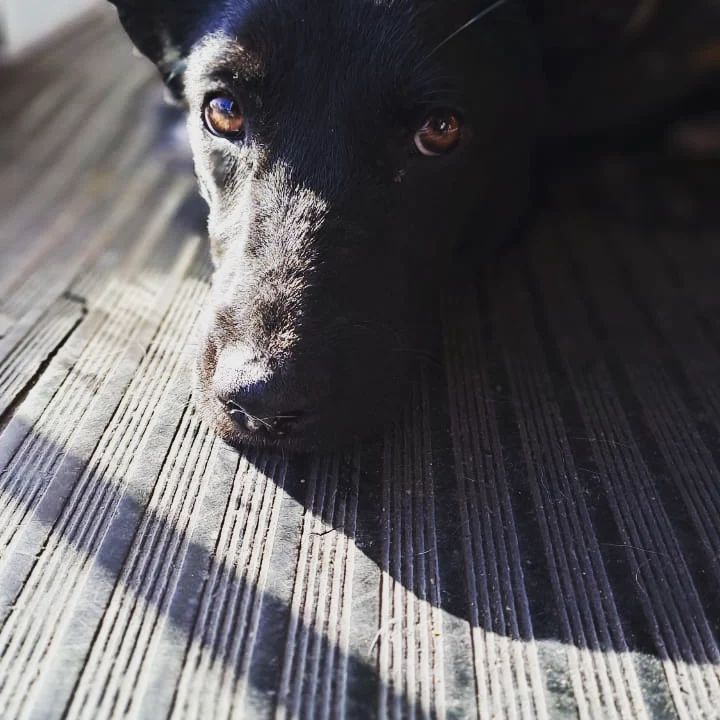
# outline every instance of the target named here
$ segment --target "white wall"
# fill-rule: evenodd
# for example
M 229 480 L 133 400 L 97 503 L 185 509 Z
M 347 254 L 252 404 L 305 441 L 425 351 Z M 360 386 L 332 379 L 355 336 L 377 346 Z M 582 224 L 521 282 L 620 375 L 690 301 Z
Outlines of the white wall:
M 16 55 L 75 18 L 97 2 L 97 0 L 0 0 L 0 20 L 3 43 L 0 52 L 7 55 Z

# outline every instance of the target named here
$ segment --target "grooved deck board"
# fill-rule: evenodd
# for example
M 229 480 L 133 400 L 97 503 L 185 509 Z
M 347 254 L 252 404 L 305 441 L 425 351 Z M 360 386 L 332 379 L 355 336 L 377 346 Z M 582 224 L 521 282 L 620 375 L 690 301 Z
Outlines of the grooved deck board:
M 642 223 L 557 195 L 526 242 L 483 267 L 461 271 L 445 303 L 439 357 L 418 378 L 405 409 L 375 439 L 322 456 L 284 456 L 226 447 L 206 426 L 193 401 L 193 368 L 211 271 L 189 162 L 177 142 L 151 67 L 133 56 L 112 12 L 99 10 L 17 68 L 0 67 L 0 106 L 6 119 L 0 140 L 0 717 L 81 720 L 127 718 L 412 718 L 520 720 L 574 718 L 711 720 L 720 717 L 720 344 L 720 216 L 707 227 Z

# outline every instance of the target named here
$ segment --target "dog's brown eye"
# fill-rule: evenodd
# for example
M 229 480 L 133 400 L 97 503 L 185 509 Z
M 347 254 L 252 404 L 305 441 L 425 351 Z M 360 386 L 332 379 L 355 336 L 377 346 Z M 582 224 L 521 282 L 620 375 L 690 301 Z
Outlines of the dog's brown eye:
M 450 152 L 458 145 L 461 137 L 461 121 L 457 115 L 448 111 L 441 111 L 428 116 L 414 137 L 415 144 L 420 153 L 427 156 L 435 156 Z
M 236 140 L 244 135 L 245 119 L 238 104 L 233 98 L 225 96 L 216 96 L 207 103 L 204 110 L 204 120 L 209 131 L 216 136 Z

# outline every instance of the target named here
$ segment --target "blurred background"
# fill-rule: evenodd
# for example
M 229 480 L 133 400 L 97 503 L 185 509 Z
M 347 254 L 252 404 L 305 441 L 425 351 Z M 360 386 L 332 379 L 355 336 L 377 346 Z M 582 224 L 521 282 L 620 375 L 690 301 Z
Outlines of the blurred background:
M 78 18 L 92 6 L 96 4 L 96 0 L 55 0 L 48 2 L 41 0 L 0 0 L 0 53 L 6 58 L 15 58 L 68 23 Z

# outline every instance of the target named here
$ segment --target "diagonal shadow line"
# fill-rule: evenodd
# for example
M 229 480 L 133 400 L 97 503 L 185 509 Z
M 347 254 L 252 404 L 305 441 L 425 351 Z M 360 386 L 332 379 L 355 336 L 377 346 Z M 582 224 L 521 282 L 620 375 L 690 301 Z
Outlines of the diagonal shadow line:
M 191 540 L 192 535 L 179 530 L 164 517 L 147 506 L 132 495 L 132 488 L 125 485 L 122 478 L 102 479 L 110 493 L 122 487 L 117 499 L 117 507 L 104 524 L 102 538 L 84 535 L 79 539 L 63 535 L 62 540 L 84 555 L 79 562 L 99 565 L 112 579 L 102 611 L 91 622 L 95 624 L 93 641 L 97 638 L 111 597 L 120 590 L 134 594 L 132 604 L 147 603 L 158 613 L 157 621 L 169 621 L 185 638 L 185 659 L 196 641 L 199 605 L 208 589 L 208 580 L 215 574 L 223 577 L 226 596 L 243 596 L 249 594 L 262 616 L 262 624 L 274 628 L 287 628 L 291 620 L 291 608 L 282 600 L 216 558 L 216 549 Z M 322 630 L 308 625 L 302 617 L 296 617 L 298 631 L 308 635 L 310 646 L 323 657 L 333 654 L 336 668 L 345 666 L 350 692 L 345 701 L 352 710 L 350 716 L 374 717 L 376 710 L 375 700 L 382 691 L 388 692 L 404 713 L 412 708 L 413 700 L 396 688 L 385 688 L 376 663 L 370 653 L 365 657 L 333 644 Z M 159 594 L 155 586 L 126 583 L 120 589 L 121 578 L 142 521 L 151 524 L 156 537 L 164 537 L 163 546 L 184 546 L 175 580 L 184 584 L 173 589 L 170 582 Z M 252 661 L 245 681 L 251 683 L 250 691 L 257 697 L 278 696 L 279 666 L 284 658 L 256 646 L 251 648 Z M 42 497 L 27 505 L 24 523 L 29 519 L 57 532 L 61 509 L 70 499 L 66 487 L 55 488 L 52 480 L 42 492 Z M 235 684 L 242 681 L 241 670 L 247 660 L 245 652 L 251 637 L 246 637 L 234 657 L 223 656 L 202 637 L 200 644 L 203 652 L 209 652 L 212 662 L 226 666 Z M 42 556 L 37 554 L 30 563 L 20 564 L 20 577 L 13 578 L 16 589 L 20 591 Z M 10 562 L 10 557 L 24 553 L 22 548 L 14 547 L 5 559 L 4 578 L 0 579 L 1 585 L 7 585 L 7 573 L 18 572 L 18 566 Z M 22 610 L 12 599 L 3 613 L 4 627 L 14 613 Z M 82 468 L 82 461 L 66 455 L 62 462 Z M 332 692 L 336 694 L 338 677 L 324 679 L 333 684 Z M 46 498 L 60 491 L 54 502 L 45 502 Z M 274 649 L 284 649 L 284 638 Z M 86 661 L 93 647 L 89 645 L 85 655 Z M 72 699 L 71 694 L 67 699 L 66 713 Z M 51 443 L 41 440 L 49 451 Z M 227 503 L 232 502 L 232 494 L 228 493 Z M 275 481 L 268 476 L 268 484 Z M 247 627 L 238 629 L 247 633 Z

